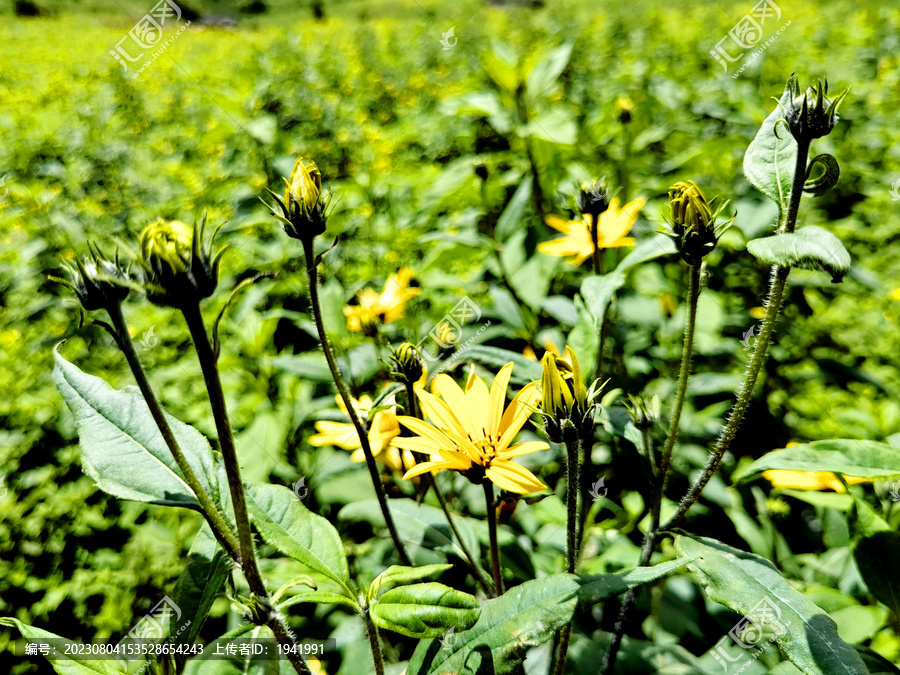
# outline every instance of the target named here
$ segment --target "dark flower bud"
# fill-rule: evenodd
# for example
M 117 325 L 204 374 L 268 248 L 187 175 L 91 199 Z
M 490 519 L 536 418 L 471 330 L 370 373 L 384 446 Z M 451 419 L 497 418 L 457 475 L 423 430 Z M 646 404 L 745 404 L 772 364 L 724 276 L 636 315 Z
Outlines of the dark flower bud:
M 218 228 L 208 242 L 203 242 L 206 219 L 205 213 L 193 228 L 180 221 L 165 221 L 161 219 L 144 229 L 140 236 L 140 255 L 146 278 L 144 286 L 149 300 L 158 305 L 180 308 L 187 302 L 197 302 L 213 294 L 217 285 L 219 264 L 225 248 L 214 253 L 213 244 Z
M 51 277 L 72 290 L 85 310 L 90 311 L 108 308 L 125 300 L 134 284 L 130 271 L 121 265 L 117 255 L 114 261 L 107 260 L 95 247 L 90 247 L 89 255 L 65 265 L 70 280 Z
M 394 365 L 394 371 L 390 374 L 399 382 L 410 384 L 415 384 L 420 382 L 427 372 L 423 364 L 421 355 L 416 345 L 409 342 L 405 342 L 398 347 L 392 354 L 391 359 Z
M 581 186 L 579 194 L 577 196 L 577 203 L 580 213 L 591 215 L 595 223 L 600 215 L 609 208 L 608 192 L 606 186 L 606 179 L 604 176 L 602 179 L 584 182 Z
M 849 87 L 832 99 L 827 97 L 828 87 L 827 81 L 818 81 L 801 95 L 800 86 L 795 75 L 792 75 L 787 82 L 784 93 L 779 104 L 784 112 L 784 119 L 794 138 L 799 142 L 807 142 L 825 136 L 833 129 L 838 119 L 837 108 L 849 91 Z

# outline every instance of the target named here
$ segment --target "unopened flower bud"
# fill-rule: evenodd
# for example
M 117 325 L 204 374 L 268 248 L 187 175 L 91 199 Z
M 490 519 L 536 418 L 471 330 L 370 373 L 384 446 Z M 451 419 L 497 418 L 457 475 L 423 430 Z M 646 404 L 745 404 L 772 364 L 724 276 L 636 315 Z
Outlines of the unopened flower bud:
M 629 123 L 632 119 L 632 113 L 634 109 L 634 102 L 627 96 L 622 96 L 616 99 L 615 107 L 617 116 L 622 123 L 625 124 Z
M 576 437 L 586 435 L 593 427 L 593 402 L 597 392 L 593 386 L 588 390 L 585 386 L 577 357 L 571 347 L 567 347 L 562 357 L 548 351 L 542 359 L 541 399 L 541 409 L 544 415 L 545 432 L 553 442 L 562 442 L 568 439 L 567 431 L 572 431 Z
M 53 279 L 64 284 L 72 290 L 85 310 L 89 311 L 108 308 L 113 305 L 123 302 L 130 292 L 129 286 L 133 285 L 130 271 L 121 266 L 117 255 L 114 262 L 107 259 L 96 249 L 91 247 L 89 255 L 65 266 L 71 279 Z
M 595 222 L 603 212 L 609 208 L 608 192 L 606 186 L 606 179 L 604 176 L 602 179 L 583 182 L 580 188 L 580 191 L 577 197 L 577 203 L 580 213 L 592 216 Z
M 792 74 L 787 83 L 780 104 L 784 113 L 784 119 L 796 141 L 808 143 L 812 140 L 827 135 L 834 127 L 838 118 L 837 108 L 849 91 L 845 90 L 833 98 L 827 98 L 828 86 L 827 81 L 818 81 L 801 95 L 801 89 L 796 77 Z
M 420 352 L 416 345 L 409 342 L 405 342 L 398 347 L 393 353 L 391 357 L 395 369 L 391 374 L 397 381 L 412 384 L 418 383 L 426 373 Z
M 634 424 L 638 429 L 643 430 L 652 429 L 660 417 L 660 410 L 661 406 L 659 397 L 655 395 L 651 397 L 643 396 L 635 396 L 628 394 L 629 401 L 624 404 Z
M 721 229 L 717 230 L 715 220 L 722 206 L 714 212 L 697 185 L 691 181 L 685 181 L 674 184 L 669 190 L 669 200 L 671 211 L 671 235 L 675 239 L 676 247 L 683 260 L 693 266 L 699 265 L 703 257 L 712 251 L 716 246 Z
M 289 180 L 285 180 L 286 188 L 283 200 L 273 193 L 281 209 L 281 214 L 271 212 L 283 223 L 286 234 L 301 241 L 310 240 L 325 231 L 327 220 L 322 192 L 322 176 L 315 162 L 301 157 L 297 159 Z
M 180 221 L 165 221 L 161 219 L 144 229 L 140 237 L 141 262 L 146 274 L 145 288 L 149 299 L 156 304 L 173 307 L 181 307 L 187 302 L 196 302 L 213 294 L 218 282 L 218 267 L 224 248 L 217 252 L 212 251 L 215 233 L 207 244 L 203 240 L 206 218 L 206 213 L 193 228 Z

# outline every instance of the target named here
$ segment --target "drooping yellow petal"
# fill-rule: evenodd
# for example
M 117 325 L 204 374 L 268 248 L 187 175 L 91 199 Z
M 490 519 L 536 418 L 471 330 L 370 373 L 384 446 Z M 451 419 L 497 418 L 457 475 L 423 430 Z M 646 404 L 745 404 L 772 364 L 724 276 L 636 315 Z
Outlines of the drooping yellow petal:
M 544 490 L 547 486 L 534 476 L 528 469 L 510 461 L 494 461 L 486 471 L 486 477 L 500 487 L 506 490 L 520 494 L 526 494 Z
M 377 455 L 391 444 L 392 440 L 400 434 L 400 430 L 395 411 L 396 409 L 392 408 L 376 413 L 368 431 L 368 438 L 373 455 Z
M 310 437 L 309 442 L 312 445 L 318 447 L 330 445 L 334 445 L 346 450 L 352 450 L 361 447 L 359 437 L 354 426 L 348 423 L 341 423 L 329 421 L 316 421 L 315 427 L 319 433 Z

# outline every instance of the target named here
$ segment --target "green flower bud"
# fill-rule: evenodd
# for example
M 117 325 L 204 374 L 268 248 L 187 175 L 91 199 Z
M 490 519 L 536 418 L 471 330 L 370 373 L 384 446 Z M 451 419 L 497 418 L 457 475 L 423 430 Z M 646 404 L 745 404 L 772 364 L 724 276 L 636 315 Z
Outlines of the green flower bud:
M 675 239 L 676 247 L 683 260 L 693 266 L 700 265 L 703 257 L 715 249 L 720 233 L 730 222 L 717 229 L 715 221 L 724 204 L 714 211 L 696 184 L 691 181 L 684 181 L 675 183 L 669 190 L 669 200 L 671 212 L 671 231 L 667 233 Z
M 90 311 L 108 308 L 113 305 L 123 302 L 129 294 L 130 286 L 134 285 L 130 271 L 121 266 L 117 254 L 114 262 L 107 259 L 96 248 L 90 247 L 89 255 L 65 265 L 71 280 L 52 277 L 72 290 L 85 310 Z
M 322 192 L 322 176 L 315 162 L 305 159 L 301 156 L 297 159 L 289 181 L 285 180 L 286 188 L 283 200 L 270 191 L 281 209 L 281 215 L 272 210 L 272 215 L 281 221 L 287 234 L 302 241 L 311 239 L 325 231 L 327 220 Z
M 413 344 L 409 342 L 405 342 L 398 347 L 393 353 L 391 357 L 395 369 L 391 374 L 398 382 L 414 384 L 420 381 L 427 372 L 423 364 L 421 355 L 418 348 Z
M 140 249 L 141 261 L 146 277 L 145 288 L 149 299 L 156 304 L 178 308 L 189 302 L 197 302 L 213 294 L 218 282 L 218 270 L 221 257 L 226 248 L 213 252 L 213 241 L 219 229 L 213 235 L 208 243 L 203 242 L 206 219 L 205 213 L 193 228 L 180 221 L 165 221 L 161 219 L 144 229 L 140 236 Z
M 832 99 L 827 97 L 828 87 L 827 81 L 818 81 L 802 95 L 800 86 L 795 75 L 791 75 L 786 85 L 780 104 L 785 115 L 784 119 L 794 138 L 799 142 L 807 142 L 825 136 L 833 129 L 838 119 L 837 108 L 849 91 L 849 87 Z
M 643 396 L 635 396 L 628 394 L 629 401 L 624 404 L 636 427 L 641 430 L 652 429 L 660 418 L 661 403 L 659 397 L 655 395 L 651 397 Z
M 579 436 L 585 436 L 593 427 L 593 416 L 594 400 L 598 392 L 593 385 L 589 391 L 585 386 L 577 358 L 571 347 L 567 347 L 563 357 L 548 351 L 542 359 L 541 398 L 541 409 L 544 416 L 545 431 L 552 442 L 568 440 L 567 429 Z

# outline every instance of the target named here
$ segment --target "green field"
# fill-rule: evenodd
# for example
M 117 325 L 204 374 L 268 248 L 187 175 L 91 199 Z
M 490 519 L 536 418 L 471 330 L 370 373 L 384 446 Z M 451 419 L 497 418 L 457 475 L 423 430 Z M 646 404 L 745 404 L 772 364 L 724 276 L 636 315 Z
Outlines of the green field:
M 472 363 L 487 385 L 507 362 L 514 362 L 511 393 L 540 378 L 544 351 L 572 346 L 589 380 L 604 381 L 584 486 L 603 478 L 607 500 L 593 501 L 577 573 L 610 574 L 637 566 L 653 506 L 637 429 L 625 408 L 629 395 L 659 396 L 662 414 L 648 436 L 661 449 L 675 401 L 688 305 L 688 265 L 675 254 L 655 255 L 623 272 L 604 320 L 588 287 L 605 289 L 631 247 L 607 248 L 578 268 L 537 248 L 559 234 L 544 221 L 551 214 L 580 219 L 573 196 L 583 181 L 601 178 L 622 203 L 647 200 L 628 236 L 646 246 L 669 218 L 669 187 L 687 179 L 728 204 L 718 221 L 736 217 L 705 261 L 689 389 L 661 509 L 664 522 L 702 470 L 736 399 L 763 322 L 770 264 L 749 253 L 747 242 L 772 235 L 779 209 L 744 176 L 744 153 L 795 72 L 803 87 L 827 77 L 830 96 L 850 86 L 833 132 L 813 142 L 813 155 L 833 155 L 841 176 L 827 194 L 802 200 L 797 228 L 819 226 L 841 240 L 852 263 L 842 282 L 796 261 L 753 396 L 721 467 L 679 529 L 755 555 L 749 574 L 759 580 L 765 558 L 793 594 L 782 609 L 807 626 L 764 650 L 743 673 L 898 672 L 900 645 L 898 542 L 900 449 L 900 7 L 874 2 L 784 0 L 762 26 L 763 54 L 739 74 L 740 58 L 726 70 L 709 54 L 753 6 L 742 3 L 548 1 L 542 9 L 480 2 L 325 0 L 319 20 L 310 3 L 270 2 L 263 13 L 242 12 L 240 3 L 195 0 L 186 15 L 162 26 L 166 49 L 121 66 L 112 55 L 135 24 L 155 5 L 138 0 L 42 0 L 38 17 L 16 16 L 9 1 L 0 11 L 0 614 L 80 642 L 117 643 L 163 596 L 172 596 L 204 519 L 195 511 L 114 496 L 85 460 L 72 410 L 53 382 L 54 347 L 71 365 L 120 389 L 136 382 L 114 340 L 55 278 L 95 241 L 107 255 L 136 256 L 140 233 L 159 218 L 194 224 L 205 211 L 227 246 L 215 293 L 202 306 L 210 327 L 238 282 L 270 274 L 241 292 L 223 315 L 219 364 L 244 482 L 291 489 L 302 476 L 309 491 L 301 507 L 325 518 L 340 536 L 354 583 L 366 584 L 399 559 L 379 513 L 370 472 L 344 448 L 310 443 L 318 421 L 345 422 L 311 314 L 303 249 L 268 212 L 299 156 L 315 161 L 332 196 L 326 232 L 315 240 L 324 323 L 353 397 L 384 395 L 391 383 L 390 351 L 406 341 L 437 348 L 432 332 L 464 297 L 478 310 L 432 364 L 463 384 Z M 490 600 L 445 532 L 414 507 L 421 487 L 384 462 L 379 469 L 390 504 L 403 513 L 401 537 L 416 540 L 412 563 L 454 565 L 434 580 L 478 598 L 482 617 L 517 588 L 567 571 L 565 444 L 551 447 L 516 459 L 549 488 L 501 513 L 500 542 L 507 594 Z M 640 586 L 615 673 L 721 673 L 715 646 L 756 602 L 694 562 Z M 138 353 L 167 412 L 220 444 L 197 354 L 179 312 L 132 295 L 123 307 Z M 511 655 L 484 657 L 479 672 L 549 674 L 561 626 L 574 620 L 566 673 L 594 674 L 616 629 L 618 596 L 554 615 L 555 596 L 522 618 L 522 632 L 547 623 Z M 347 606 L 298 602 L 283 611 L 297 636 L 338 641 L 321 663 L 329 675 L 375 673 L 363 621 Z M 483 489 L 455 471 L 436 473 L 486 576 L 492 571 Z M 345 311 L 365 288 L 380 292 L 403 267 L 413 279 L 403 315 L 367 332 L 350 330 Z M 795 469 L 829 472 L 817 490 L 774 484 L 747 467 L 792 442 L 813 450 Z M 387 673 L 433 673 L 411 657 L 455 624 L 442 618 L 442 631 L 412 637 L 380 626 Z M 271 591 L 309 570 L 255 525 L 260 567 Z M 245 623 L 234 597 L 250 593 L 237 571 L 233 594 L 217 593 L 197 639 L 206 643 Z M 0 625 L 0 671 L 16 674 L 53 672 L 45 662 L 22 654 L 19 629 Z M 688 558 L 710 542 L 674 544 L 675 530 L 657 539 L 653 565 Z M 278 672 L 278 664 L 240 669 L 212 661 L 190 673 Z M 547 442 L 538 414 L 519 440 Z M 843 439 L 828 459 L 812 441 Z M 431 518 L 443 518 L 433 491 L 423 497 Z M 869 479 L 846 487 L 833 473 Z M 841 644 L 830 657 L 817 650 L 830 641 Z

